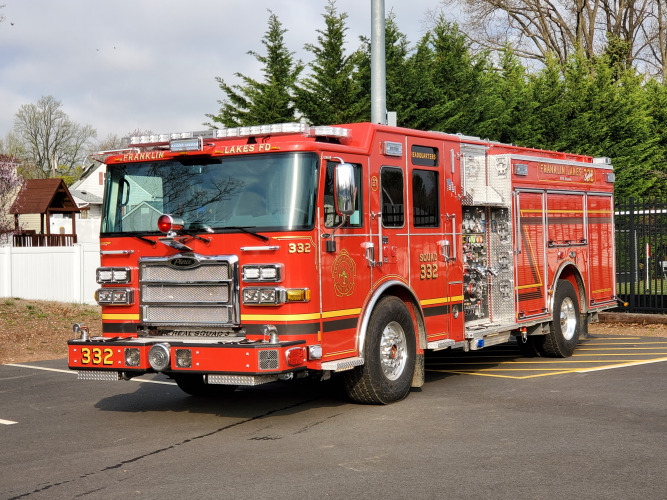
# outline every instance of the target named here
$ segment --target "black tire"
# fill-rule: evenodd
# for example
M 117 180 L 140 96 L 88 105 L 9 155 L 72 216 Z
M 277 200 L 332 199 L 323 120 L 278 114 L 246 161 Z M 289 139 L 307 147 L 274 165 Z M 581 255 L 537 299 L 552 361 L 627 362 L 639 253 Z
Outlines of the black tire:
M 206 384 L 202 374 L 179 374 L 172 376 L 179 388 L 189 395 L 197 397 L 217 397 L 234 392 L 237 386 L 232 385 Z
M 544 355 L 551 357 L 570 357 L 574 352 L 578 342 L 581 331 L 581 321 L 579 305 L 579 299 L 573 285 L 569 281 L 561 280 L 558 283 L 554 298 L 553 315 L 550 331 L 545 337 L 542 349 Z
M 380 300 L 370 317 L 364 345 L 364 365 L 343 373 L 344 387 L 349 398 L 356 402 L 364 404 L 388 404 L 404 399 L 409 393 L 415 368 L 416 340 L 412 318 L 405 304 L 398 297 L 389 296 Z

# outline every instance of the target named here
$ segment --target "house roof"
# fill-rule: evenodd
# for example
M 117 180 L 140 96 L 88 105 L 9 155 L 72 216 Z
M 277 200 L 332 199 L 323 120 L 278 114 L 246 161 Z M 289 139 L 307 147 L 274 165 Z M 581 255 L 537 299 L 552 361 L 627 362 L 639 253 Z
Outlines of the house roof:
M 102 204 L 104 199 L 96 195 L 83 190 L 69 189 L 72 196 L 87 203 L 96 204 Z
M 72 197 L 63 180 L 58 178 L 52 178 L 48 179 L 27 179 L 9 210 L 9 214 L 46 214 L 47 212 L 70 213 L 80 211 Z

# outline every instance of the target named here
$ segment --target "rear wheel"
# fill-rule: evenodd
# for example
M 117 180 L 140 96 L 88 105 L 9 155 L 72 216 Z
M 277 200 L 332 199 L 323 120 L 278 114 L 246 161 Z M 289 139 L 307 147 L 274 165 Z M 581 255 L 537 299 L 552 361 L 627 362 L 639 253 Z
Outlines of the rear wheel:
M 551 357 L 568 357 L 572 355 L 575 349 L 579 339 L 581 327 L 580 320 L 581 322 L 578 297 L 573 285 L 569 281 L 561 280 L 558 283 L 554 298 L 553 315 L 550 331 L 546 336 L 542 348 L 544 354 Z
M 179 374 L 172 376 L 179 388 L 191 396 L 202 397 L 217 397 L 234 392 L 237 386 L 231 385 L 205 384 L 203 375 L 199 374 Z
M 416 340 L 412 318 L 404 302 L 396 297 L 385 297 L 380 301 L 371 315 L 364 345 L 364 365 L 343 373 L 346 392 L 351 399 L 357 402 L 367 404 L 388 404 L 405 398 L 409 392 L 415 368 Z

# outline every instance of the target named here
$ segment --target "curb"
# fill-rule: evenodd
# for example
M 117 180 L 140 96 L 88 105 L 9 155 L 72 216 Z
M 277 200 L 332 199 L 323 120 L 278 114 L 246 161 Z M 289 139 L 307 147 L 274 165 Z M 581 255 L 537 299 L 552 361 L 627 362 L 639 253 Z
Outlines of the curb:
M 629 323 L 652 324 L 667 324 L 667 315 L 663 314 L 648 314 L 630 313 L 600 312 L 599 317 L 600 323 Z

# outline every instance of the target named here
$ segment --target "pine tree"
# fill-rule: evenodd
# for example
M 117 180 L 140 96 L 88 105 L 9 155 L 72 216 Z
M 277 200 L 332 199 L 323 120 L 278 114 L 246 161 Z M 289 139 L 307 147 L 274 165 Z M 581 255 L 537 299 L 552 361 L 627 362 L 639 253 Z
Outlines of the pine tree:
M 407 67 L 408 42 L 406 36 L 399 29 L 395 21 L 395 16 L 391 13 L 385 20 L 385 63 L 386 85 L 386 102 L 387 110 L 396 112 L 399 126 L 409 126 L 408 111 L 413 105 L 409 97 L 408 87 L 419 84 L 411 79 Z M 355 77 L 360 87 L 360 91 L 355 108 L 357 121 L 370 121 L 371 107 L 371 47 L 370 40 L 366 37 L 361 37 L 362 45 L 354 55 L 356 69 Z
M 296 107 L 311 124 L 333 124 L 350 122 L 357 120 L 356 103 L 359 92 L 359 85 L 353 77 L 354 63 L 352 56 L 345 54 L 344 48 L 347 14 L 338 14 L 334 0 L 330 0 L 323 16 L 326 26 L 325 30 L 318 30 L 318 45 L 308 44 L 304 47 L 316 57 L 309 65 L 312 70 L 311 75 L 303 79 L 295 90 L 295 99 Z
M 220 101 L 221 108 L 218 115 L 206 114 L 213 122 L 206 125 L 231 127 L 286 122 L 296 120 L 293 94 L 296 81 L 303 68 L 302 62 L 293 60 L 293 52 L 288 51 L 284 39 L 285 30 L 276 15 L 270 11 L 268 28 L 261 42 L 266 47 L 266 54 L 262 55 L 252 51 L 247 52 L 263 65 L 264 80 L 260 82 L 239 73 L 234 74 L 243 80 L 243 84 L 228 85 L 221 77 L 215 77 L 226 98 Z
M 500 53 L 499 70 L 486 72 L 490 82 L 491 94 L 488 119 L 480 131 L 480 135 L 502 142 L 530 146 L 535 134 L 533 114 L 535 110 L 535 103 L 531 98 L 527 71 L 510 46 L 508 46 Z
M 489 69 L 487 53 L 475 55 L 471 53 L 468 41 L 456 24 L 450 23 L 441 16 L 436 26 L 422 38 L 408 64 L 408 71 L 413 83 L 407 86 L 410 93 L 406 98 L 417 105 L 412 107 L 407 125 L 424 129 L 467 134 L 477 134 L 484 129 L 484 124 L 489 118 L 491 103 L 490 81 L 486 74 Z

